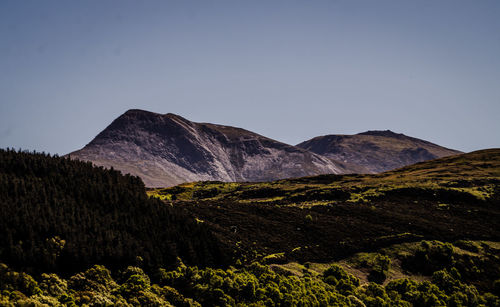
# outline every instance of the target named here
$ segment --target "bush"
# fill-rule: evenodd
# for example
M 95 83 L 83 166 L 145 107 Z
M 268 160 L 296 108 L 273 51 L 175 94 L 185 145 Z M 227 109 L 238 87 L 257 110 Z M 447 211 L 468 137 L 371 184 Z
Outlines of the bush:
M 413 273 L 421 273 L 425 275 L 431 275 L 433 272 L 447 268 L 451 268 L 455 263 L 453 248 L 453 245 L 449 243 L 444 243 L 436 241 L 423 241 L 415 254 L 403 259 L 403 267 Z
M 391 262 L 390 258 L 388 256 L 384 255 L 377 254 L 374 259 L 373 261 L 372 268 L 368 276 L 368 280 L 380 284 L 384 282 L 387 277 L 390 268 Z

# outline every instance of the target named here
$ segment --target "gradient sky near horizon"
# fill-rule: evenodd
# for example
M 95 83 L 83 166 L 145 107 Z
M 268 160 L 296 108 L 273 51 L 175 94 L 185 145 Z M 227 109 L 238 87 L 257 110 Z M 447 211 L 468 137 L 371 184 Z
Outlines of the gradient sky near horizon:
M 315 136 L 329 134 L 352 134 L 369 130 L 392 130 L 466 152 L 485 148 L 500 147 L 500 1 L 475 0 L 369 1 L 354 0 L 332 1 L 258 1 L 150 1 L 55 1 L 1 0 L 0 5 L 0 148 L 10 147 L 64 154 L 82 147 L 117 117 L 128 109 L 135 108 L 161 113 L 175 113 L 193 121 L 238 126 L 290 144 L 295 144 Z

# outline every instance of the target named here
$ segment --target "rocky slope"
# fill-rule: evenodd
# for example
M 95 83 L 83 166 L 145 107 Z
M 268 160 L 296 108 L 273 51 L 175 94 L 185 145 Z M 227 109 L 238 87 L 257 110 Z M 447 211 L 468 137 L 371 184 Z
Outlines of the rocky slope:
M 195 123 L 174 114 L 160 114 L 139 110 L 129 110 L 115 120 L 93 140 L 82 149 L 69 154 L 71 158 L 90 161 L 97 165 L 114 168 L 141 177 L 147 187 L 164 187 L 192 181 L 214 180 L 227 181 L 264 181 L 329 173 L 346 173 L 359 172 L 361 168 L 336 161 L 310 152 L 304 149 L 282 143 L 240 128 L 204 123 Z
M 353 135 L 332 135 L 320 136 L 304 142 L 296 146 L 330 158 L 347 163 L 355 164 L 364 167 L 371 173 L 376 173 L 394 169 L 419 162 L 461 153 L 461 152 L 439 146 L 430 142 L 400 134 L 389 131 L 369 131 Z

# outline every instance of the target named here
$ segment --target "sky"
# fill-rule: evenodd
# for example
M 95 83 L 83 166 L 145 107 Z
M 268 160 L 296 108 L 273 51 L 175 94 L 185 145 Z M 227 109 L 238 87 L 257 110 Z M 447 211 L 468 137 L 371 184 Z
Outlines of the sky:
M 42 151 L 62 155 L 81 148 L 88 143 L 114 119 L 129 109 L 142 109 L 159 113 L 175 113 L 195 122 L 207 122 L 241 127 L 289 144 L 295 144 L 319 135 L 334 134 L 353 134 L 369 130 L 392 130 L 466 152 L 487 148 L 500 147 L 500 1 L 475 0 L 365 1 L 358 0 L 218 1 L 157 1 L 99 0 L 77 1 L 1 0 L 0 5 L 0 147 Z

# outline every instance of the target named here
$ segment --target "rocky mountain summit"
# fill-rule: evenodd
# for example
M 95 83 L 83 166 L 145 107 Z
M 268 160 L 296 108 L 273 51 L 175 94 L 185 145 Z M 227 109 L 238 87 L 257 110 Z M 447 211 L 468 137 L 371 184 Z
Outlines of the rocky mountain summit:
M 174 114 L 161 114 L 134 109 L 126 112 L 116 119 L 83 148 L 70 154 L 71 158 L 93 162 L 97 165 L 115 169 L 141 177 L 147 187 L 166 187 L 188 182 L 197 181 L 256 182 L 324 174 L 367 173 L 377 173 L 424 161 L 461 153 L 429 142 L 390 131 L 369 131 L 353 135 L 329 135 L 317 137 L 294 146 L 283 143 L 240 128 L 207 123 L 196 123 Z
M 372 173 L 382 172 L 402 167 L 411 164 L 461 153 L 460 151 L 449 149 L 432 143 L 427 141 L 392 132 L 388 130 L 383 131 L 369 131 L 353 135 L 330 135 L 320 136 L 301 143 L 296 146 L 336 160 L 358 165 L 363 167 Z
M 141 177 L 147 187 L 164 187 L 192 181 L 216 180 L 221 181 L 263 181 L 330 173 L 334 174 L 360 172 L 362 168 L 333 160 L 304 149 L 282 143 L 240 128 L 206 123 L 196 123 L 174 114 L 161 114 L 140 110 L 129 110 L 115 120 L 83 148 L 70 154 L 71 158 L 90 161 L 97 165 L 109 167 Z

